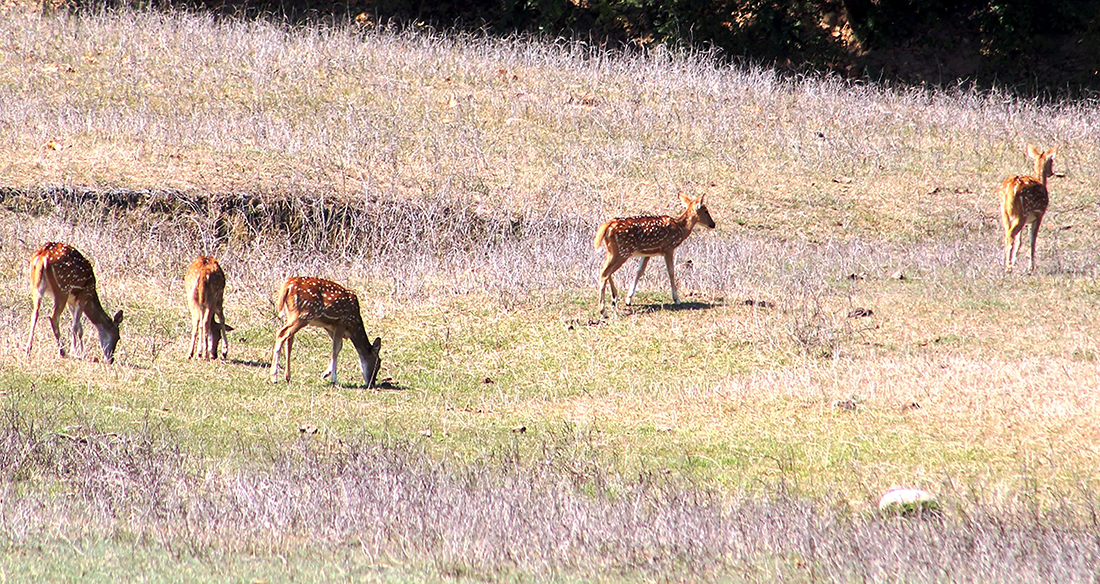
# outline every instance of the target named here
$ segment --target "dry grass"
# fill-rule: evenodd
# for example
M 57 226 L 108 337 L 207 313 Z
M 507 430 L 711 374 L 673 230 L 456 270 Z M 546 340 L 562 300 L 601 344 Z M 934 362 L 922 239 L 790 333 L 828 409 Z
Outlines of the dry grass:
M 715 212 L 748 228 L 817 239 L 858 236 L 906 240 L 992 228 L 996 210 L 994 187 L 1006 175 L 1028 169 L 1020 149 L 1026 140 L 1060 146 L 1058 167 L 1069 174 L 1053 186 L 1058 207 L 1052 228 L 1088 220 L 1094 201 L 1097 117 L 1091 103 L 1040 105 L 1006 95 L 895 90 L 817 78 L 785 79 L 768 70 L 716 67 L 703 55 L 660 52 L 644 55 L 605 53 L 585 46 L 382 31 L 303 29 L 291 33 L 265 22 L 216 22 L 211 17 L 132 13 L 73 17 L 12 13 L 0 25 L 7 42 L 0 53 L 0 118 L 5 128 L 3 174 L 10 186 L 70 185 L 170 189 L 194 193 L 303 193 L 357 197 L 467 197 L 488 208 L 561 210 L 593 220 L 604 216 L 667 209 L 679 187 L 711 191 Z
M 629 478 L 609 471 L 590 454 L 603 448 L 583 434 L 553 436 L 541 452 L 527 459 L 510 447 L 472 464 L 442 461 L 401 440 L 378 444 L 332 443 L 306 436 L 287 452 L 272 453 L 244 469 L 210 468 L 211 463 L 159 441 L 148 430 L 124 436 L 98 434 L 88 427 L 62 434 L 39 432 L 16 412 L 7 409 L 0 439 L 0 481 L 18 488 L 0 502 L 0 545 L 18 548 L 21 541 L 41 541 L 35 555 L 53 560 L 39 563 L 12 556 L 4 571 L 17 579 L 61 579 L 78 572 L 84 580 L 134 574 L 136 564 L 153 568 L 139 578 L 157 581 L 168 567 L 173 579 L 249 578 L 322 578 L 334 568 L 343 576 L 376 580 L 510 579 L 628 581 L 677 578 L 753 582 L 767 580 L 1008 582 L 1013 581 L 1089 581 L 1098 557 L 1094 499 L 1041 512 L 1023 501 L 992 505 L 978 492 L 950 504 L 951 518 L 898 519 L 851 511 L 842 505 L 813 505 L 776 491 L 767 497 L 724 496 L 655 472 Z M 43 482 L 65 491 L 66 497 L 47 496 L 38 487 Z M 284 564 L 268 565 L 266 557 L 280 557 Z
M 826 502 L 828 513 L 867 509 L 884 489 L 899 484 L 933 489 L 961 508 L 977 500 L 1014 511 L 1091 501 L 1100 467 L 1098 377 L 1096 257 L 1100 116 L 1092 103 L 1039 104 L 1006 95 L 895 89 L 811 77 L 788 79 L 763 69 L 717 66 L 703 54 L 609 54 L 578 44 L 471 38 L 387 30 L 299 29 L 175 14 L 135 13 L 50 17 L 12 12 L 0 23 L 0 184 L 6 211 L 0 211 L 0 370 L 15 408 L 38 413 L 51 430 L 91 427 L 125 435 L 152 424 L 172 443 L 230 466 L 244 465 L 256 451 L 292 441 L 303 424 L 314 424 L 328 443 L 363 433 L 418 442 L 432 459 L 472 465 L 507 447 L 527 458 L 561 433 L 584 435 L 598 466 L 623 474 L 667 472 L 724 493 L 772 496 L 780 489 Z M 300 273 L 335 278 L 359 290 L 368 331 L 384 338 L 384 372 L 398 389 L 371 393 L 316 381 L 327 349 L 324 334 L 304 334 L 295 358 L 296 382 L 272 387 L 264 382 L 275 318 L 271 295 L 284 277 Z M 22 357 L 30 302 L 25 283 L 26 258 L 43 240 L 68 240 L 93 259 L 106 308 L 126 310 L 118 368 L 59 358 L 43 325 L 31 359 Z M 692 236 L 677 255 L 686 308 L 672 310 L 664 271 L 652 266 L 640 289 L 640 306 L 595 325 L 595 278 L 602 254 L 591 250 L 591 232 L 606 216 L 667 210 L 679 188 L 706 193 L 719 229 Z M 1037 275 L 1002 274 L 996 183 L 1026 168 L 1024 141 L 1059 146 L 1050 212 L 1041 233 Z M 182 270 L 199 253 L 216 255 L 230 277 L 226 303 L 234 362 L 218 367 L 186 361 Z M 804 551 L 776 560 L 777 573 L 800 577 Z M 885 573 L 838 570 L 817 577 L 883 579 Z M 515 564 L 544 576 L 570 562 Z M 339 378 L 358 378 L 349 347 Z M 685 556 L 667 554 L 654 564 L 656 574 Z M 920 572 L 913 579 L 955 579 L 941 572 Z M 974 580 L 1002 580 L 1004 573 L 975 572 Z

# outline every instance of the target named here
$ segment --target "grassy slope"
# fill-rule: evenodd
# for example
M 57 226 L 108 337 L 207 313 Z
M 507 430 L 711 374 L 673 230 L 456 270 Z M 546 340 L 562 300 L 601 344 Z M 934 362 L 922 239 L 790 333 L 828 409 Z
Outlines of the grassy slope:
M 512 443 L 532 453 L 556 433 L 593 433 L 603 461 L 627 471 L 668 468 L 731 492 L 793 483 L 799 491 L 864 506 L 896 483 L 959 494 L 975 487 L 1006 500 L 1037 484 L 1040 497 L 1059 496 L 1097 478 L 1098 384 L 1095 263 L 1098 116 L 1086 103 L 1043 107 L 1002 95 L 930 94 L 812 79 L 787 82 L 766 71 L 717 68 L 694 56 L 613 56 L 576 47 L 368 32 L 284 32 L 264 24 L 217 24 L 200 17 L 133 15 L 81 20 L 14 14 L 0 21 L 0 126 L 0 183 L 18 188 L 56 185 L 178 189 L 189 192 L 318 193 L 328 196 L 456 200 L 485 210 L 571 217 L 594 225 L 606 216 L 668 210 L 677 188 L 706 193 L 720 228 L 689 240 L 680 256 L 696 265 L 680 273 L 697 309 L 624 311 L 595 327 L 592 284 L 600 258 L 579 235 L 530 252 L 525 241 L 481 255 L 383 257 L 367 266 L 282 252 L 278 242 L 225 241 L 216 245 L 176 227 L 124 227 L 89 218 L 79 225 L 6 213 L 0 216 L 0 377 L 8 400 L 65 426 L 123 433 L 161 420 L 185 445 L 217 457 L 295 438 L 302 423 L 320 427 L 319 440 L 333 441 L 360 433 L 410 438 L 438 455 L 473 459 Z M 294 382 L 273 387 L 265 381 L 274 318 L 269 297 L 283 276 L 304 271 L 342 279 L 360 291 L 369 330 L 384 337 L 384 371 L 401 389 L 371 393 L 355 387 L 331 388 L 315 378 L 327 352 L 323 333 L 307 332 L 296 346 Z M 95 259 L 105 302 L 127 310 L 120 367 L 57 359 L 45 325 L 31 360 L 21 356 L 30 302 L 23 283 L 26 258 L 39 240 L 71 240 Z M 1052 208 L 1040 238 L 1040 271 L 1035 276 L 1000 275 L 996 186 L 1006 175 L 1028 169 L 1021 147 L 1026 140 L 1059 147 Z M 181 270 L 200 247 L 228 259 L 233 363 L 225 367 L 185 361 Z M 668 301 L 664 272 L 654 265 L 643 285 L 642 306 Z M 348 385 L 359 375 L 349 346 L 339 376 Z M 856 306 L 874 310 L 870 319 L 844 318 Z

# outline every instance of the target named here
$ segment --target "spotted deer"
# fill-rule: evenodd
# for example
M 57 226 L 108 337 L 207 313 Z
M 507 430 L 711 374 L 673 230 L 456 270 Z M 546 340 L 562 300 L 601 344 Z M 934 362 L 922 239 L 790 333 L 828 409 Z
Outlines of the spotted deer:
M 1025 225 L 1029 225 L 1030 239 L 1030 256 L 1029 271 L 1034 270 L 1035 262 L 1036 242 L 1039 228 L 1049 203 L 1049 195 L 1047 185 L 1047 178 L 1053 175 L 1053 161 L 1057 148 L 1042 152 L 1033 145 L 1028 143 L 1026 150 L 1028 157 L 1034 161 L 1034 176 L 1017 176 L 1006 179 L 1002 184 L 1000 190 L 1002 202 L 1002 219 L 1005 232 L 1005 271 L 1012 271 L 1020 245 L 1021 233 Z
M 225 323 L 223 303 L 226 280 L 224 272 L 214 257 L 200 256 L 191 263 L 185 277 L 185 294 L 192 322 L 192 330 L 189 359 L 194 358 L 197 346 L 200 359 L 218 359 L 218 347 L 224 341 L 225 351 L 222 358 L 228 358 L 228 332 L 234 330 Z
M 64 243 L 47 242 L 36 251 L 30 262 L 30 280 L 33 304 L 26 351 L 28 358 L 32 351 L 35 329 L 43 296 L 48 292 L 54 297 L 54 308 L 50 323 L 62 357 L 66 356 L 65 347 L 61 340 L 59 325 L 60 317 L 66 305 L 71 308 L 73 320 L 72 335 L 72 352 L 84 355 L 82 318 L 84 314 L 97 329 L 104 358 L 109 363 L 113 363 L 115 350 L 120 339 L 119 326 L 123 319 L 122 310 L 118 311 L 113 318 L 108 316 L 101 303 L 96 290 L 96 281 L 91 264 L 78 250 Z
M 330 366 L 323 376 L 335 385 L 337 381 L 337 359 L 344 338 L 350 339 L 358 354 L 362 374 L 368 388 L 373 386 L 381 364 L 380 352 L 381 340 L 377 338 L 371 343 L 364 327 L 356 294 L 329 280 L 305 277 L 292 277 L 285 281 L 278 294 L 276 310 L 286 315 L 286 324 L 276 334 L 270 375 L 272 382 L 278 382 L 279 359 L 281 350 L 285 347 L 285 380 L 289 382 L 291 351 L 295 333 L 309 325 L 323 327 L 334 341 Z
M 640 263 L 633 283 L 627 296 L 626 304 L 630 305 L 639 281 L 645 270 L 650 257 L 663 255 L 669 277 L 673 302 L 680 303 L 674 273 L 674 251 L 690 234 L 696 225 L 701 224 L 713 229 L 715 225 L 704 202 L 704 195 L 694 200 L 681 193 L 680 198 L 686 208 L 680 216 L 640 216 L 614 219 L 604 223 L 598 228 L 594 241 L 594 249 L 606 246 L 606 258 L 600 274 L 600 289 L 599 302 L 602 312 L 605 308 L 605 291 L 610 285 L 613 301 L 618 299 L 618 291 L 612 277 L 631 257 L 640 256 Z

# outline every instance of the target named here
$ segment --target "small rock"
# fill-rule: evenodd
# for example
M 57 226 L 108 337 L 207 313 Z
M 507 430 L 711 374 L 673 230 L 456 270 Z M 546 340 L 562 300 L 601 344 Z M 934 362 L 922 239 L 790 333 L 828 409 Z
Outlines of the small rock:
M 900 270 L 894 272 L 891 276 L 891 278 L 900 281 L 904 281 L 908 279 L 906 275 Z
M 303 434 L 307 434 L 312 435 L 318 433 L 318 428 L 313 424 L 304 424 L 299 427 L 299 432 Z
M 851 319 L 869 317 L 874 315 L 873 311 L 865 308 L 857 307 L 848 313 L 847 317 Z
M 431 427 L 420 430 L 418 433 L 419 435 L 427 437 L 431 437 L 433 434 Z
M 522 433 L 526 432 L 527 429 L 525 425 L 520 425 L 518 426 L 513 428 L 512 431 L 514 433 Z

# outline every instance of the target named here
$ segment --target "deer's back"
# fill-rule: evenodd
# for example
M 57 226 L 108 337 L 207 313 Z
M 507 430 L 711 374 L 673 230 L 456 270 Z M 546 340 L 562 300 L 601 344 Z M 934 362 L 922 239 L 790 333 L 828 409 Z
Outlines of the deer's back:
M 284 285 L 287 291 L 286 298 L 288 316 L 293 315 L 312 324 L 328 328 L 342 326 L 349 330 L 362 329 L 363 327 L 357 295 L 342 286 L 331 281 L 315 278 L 290 278 Z
M 224 271 L 220 267 L 215 258 L 203 256 L 196 259 L 191 265 L 185 278 L 185 286 L 188 291 L 189 301 L 195 306 L 217 305 L 221 303 L 226 283 Z
M 1049 202 L 1049 196 L 1047 188 L 1032 176 L 1016 176 L 1005 180 L 1002 184 L 1001 191 L 1004 210 L 1006 215 L 1029 222 L 1045 213 Z
M 31 274 L 33 279 L 44 277 L 50 280 L 51 287 L 65 295 L 75 295 L 87 290 L 94 291 L 96 282 L 92 266 L 88 260 L 76 249 L 64 243 L 46 242 L 34 255 L 31 262 L 32 269 Z
M 607 231 L 606 238 L 617 243 L 619 254 L 644 255 L 658 255 L 677 246 L 683 240 L 685 235 L 675 225 L 675 220 L 668 216 L 638 216 L 636 217 L 618 218 L 611 221 Z

